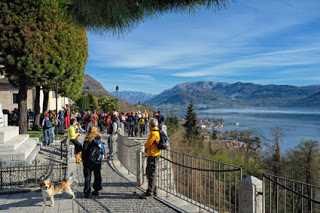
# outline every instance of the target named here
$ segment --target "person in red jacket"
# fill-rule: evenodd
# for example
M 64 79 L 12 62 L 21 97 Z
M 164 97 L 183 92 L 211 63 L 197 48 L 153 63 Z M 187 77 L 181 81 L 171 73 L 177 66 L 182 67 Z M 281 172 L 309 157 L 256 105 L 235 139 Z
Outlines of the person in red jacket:
M 71 112 L 70 111 L 69 104 L 66 104 L 66 107 L 62 107 L 65 111 L 65 123 L 66 129 L 68 129 L 70 125 L 70 116 Z

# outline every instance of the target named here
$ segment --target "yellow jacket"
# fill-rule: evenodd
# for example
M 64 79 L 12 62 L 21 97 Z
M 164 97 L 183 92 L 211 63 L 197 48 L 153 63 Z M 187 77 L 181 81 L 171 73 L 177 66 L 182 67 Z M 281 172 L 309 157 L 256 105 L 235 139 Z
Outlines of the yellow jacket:
M 74 139 L 76 139 L 77 135 L 78 137 L 78 133 L 76 133 L 76 131 L 74 127 L 75 126 L 70 125 L 68 129 L 68 136 L 69 140 Z
M 154 143 L 159 143 L 160 139 L 160 133 L 157 131 L 154 130 L 159 130 L 159 128 L 158 127 L 154 127 L 151 131 L 149 137 L 144 146 L 147 154 L 147 156 L 157 156 L 161 154 L 160 150 L 158 148 L 157 144 Z

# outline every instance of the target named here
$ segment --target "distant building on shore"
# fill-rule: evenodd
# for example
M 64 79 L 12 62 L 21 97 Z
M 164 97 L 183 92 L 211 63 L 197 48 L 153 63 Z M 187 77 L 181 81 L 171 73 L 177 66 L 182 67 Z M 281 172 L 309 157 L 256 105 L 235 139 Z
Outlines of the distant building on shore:
M 10 112 L 15 109 L 13 108 L 18 108 L 18 88 L 13 87 L 5 76 L 1 75 L 0 76 L 0 104 L 2 105 L 2 109 L 5 110 L 9 110 Z M 33 87 L 28 90 L 27 107 L 27 109 L 32 109 L 30 110 L 34 111 L 34 102 L 36 95 L 36 91 L 35 87 Z M 50 91 L 49 93 L 48 110 L 55 110 L 56 108 L 56 96 L 55 91 Z M 58 110 L 61 110 L 63 105 L 68 104 L 72 101 L 69 98 L 58 95 Z M 41 89 L 40 96 L 40 112 L 42 112 L 43 94 L 42 90 Z

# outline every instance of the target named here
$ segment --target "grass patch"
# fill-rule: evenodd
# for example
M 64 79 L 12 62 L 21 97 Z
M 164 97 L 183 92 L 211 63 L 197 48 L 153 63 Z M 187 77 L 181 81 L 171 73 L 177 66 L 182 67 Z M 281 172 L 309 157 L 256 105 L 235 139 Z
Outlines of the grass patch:
M 42 129 L 38 131 L 32 130 L 28 130 L 27 133 L 32 138 L 36 137 L 40 139 L 40 141 L 44 139 L 43 129 L 42 131 Z M 64 139 L 67 135 L 66 135 L 63 133 L 59 132 L 57 138 L 56 136 L 56 140 Z

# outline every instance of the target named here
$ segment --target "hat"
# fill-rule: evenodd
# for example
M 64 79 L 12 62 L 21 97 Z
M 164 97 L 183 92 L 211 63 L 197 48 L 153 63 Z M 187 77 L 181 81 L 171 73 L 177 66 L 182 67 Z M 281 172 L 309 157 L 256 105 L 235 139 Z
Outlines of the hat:
M 45 113 L 47 114 L 44 116 L 49 117 L 49 113 Z
M 67 107 L 69 107 L 69 104 L 66 104 Z

